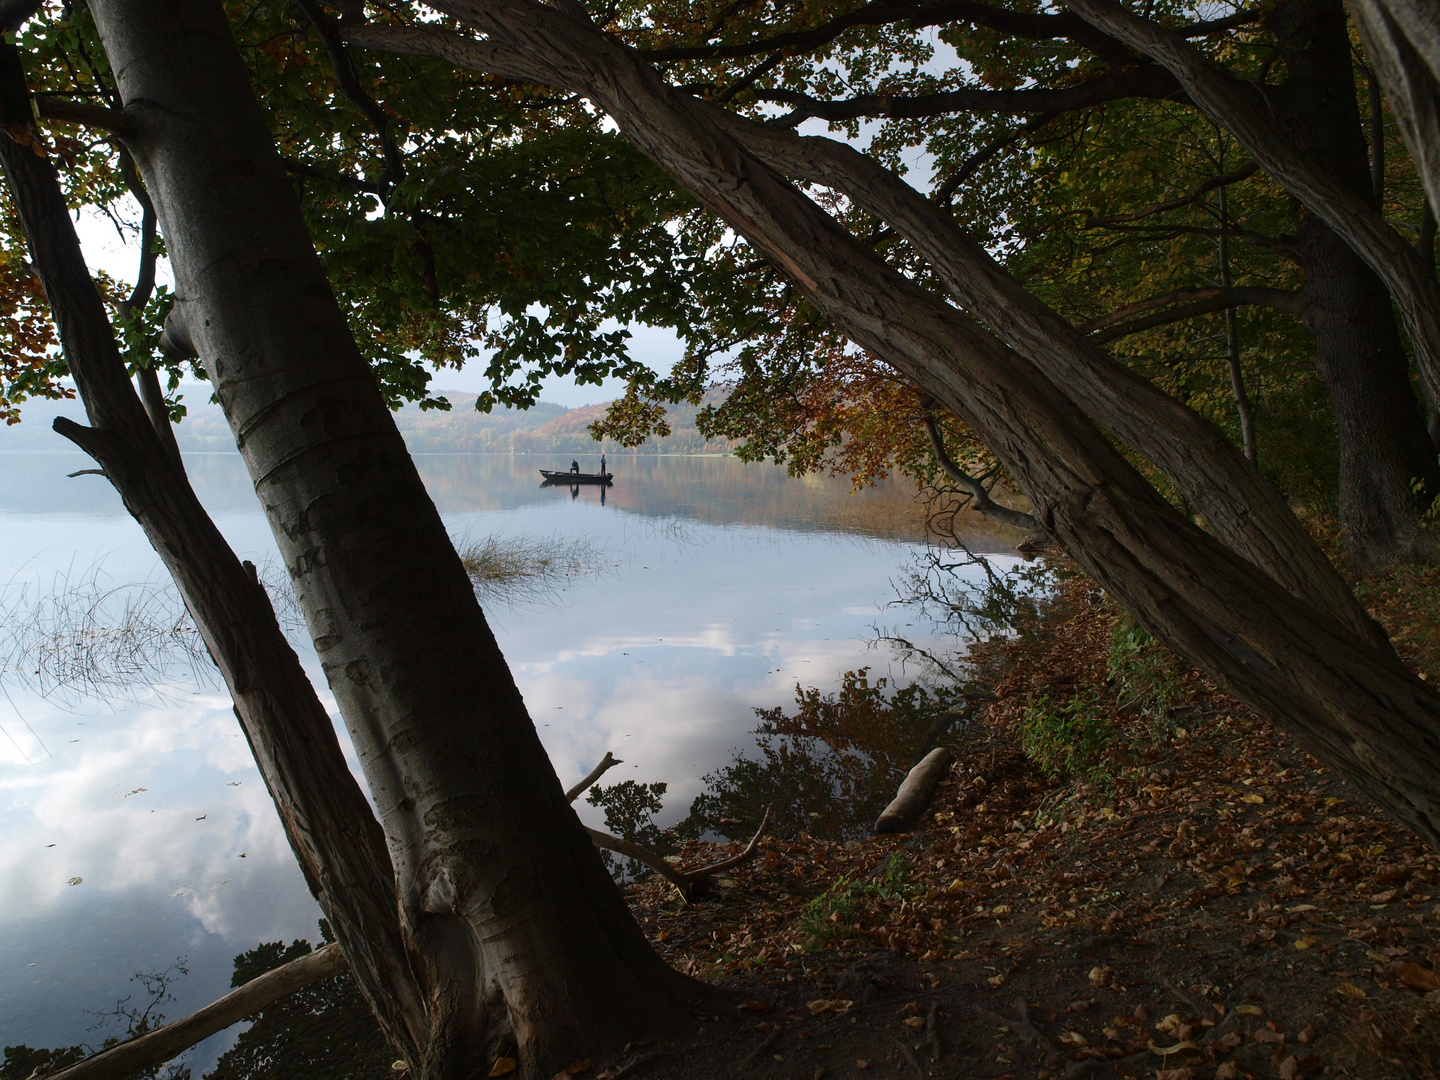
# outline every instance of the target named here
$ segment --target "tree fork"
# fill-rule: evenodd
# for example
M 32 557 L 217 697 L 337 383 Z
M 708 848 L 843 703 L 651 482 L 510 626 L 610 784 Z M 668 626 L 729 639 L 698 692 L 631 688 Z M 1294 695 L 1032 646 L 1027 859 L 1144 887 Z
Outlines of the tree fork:
M 87 269 L 53 165 L 42 155 L 41 135 L 34 128 L 19 54 L 14 45 L 0 43 L 0 106 L 10 134 L 0 135 L 0 159 L 91 427 L 57 419 L 55 429 L 95 458 L 169 570 L 235 701 L 235 710 L 305 877 L 346 951 L 361 986 L 390 1038 L 408 1058 L 414 1058 L 424 1022 L 418 995 L 402 956 L 393 874 L 378 824 L 346 765 L 331 722 L 279 626 L 264 590 L 252 580 L 195 497 L 179 458 L 158 434 L 130 383 L 103 305 Z M 29 133 L 28 146 L 12 137 L 16 131 Z

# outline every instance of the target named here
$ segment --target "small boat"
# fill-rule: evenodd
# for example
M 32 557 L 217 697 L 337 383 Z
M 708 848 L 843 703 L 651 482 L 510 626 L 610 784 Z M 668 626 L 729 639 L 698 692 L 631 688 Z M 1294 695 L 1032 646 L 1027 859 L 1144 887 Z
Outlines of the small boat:
M 571 485 L 584 484 L 604 485 L 609 487 L 613 482 L 613 473 L 595 474 L 582 473 L 571 471 L 559 471 L 539 469 L 544 479 L 543 484 Z

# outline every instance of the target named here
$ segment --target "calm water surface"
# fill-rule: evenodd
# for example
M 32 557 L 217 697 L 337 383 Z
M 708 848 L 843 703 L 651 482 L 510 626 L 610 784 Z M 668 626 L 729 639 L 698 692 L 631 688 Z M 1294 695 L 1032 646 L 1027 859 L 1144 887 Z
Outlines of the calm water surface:
M 895 597 L 894 580 L 918 549 L 899 492 L 851 495 L 845 482 L 787 478 L 782 470 L 719 458 L 626 458 L 610 463 L 618 478 L 602 506 L 599 489 L 540 488 L 536 469 L 567 464 L 520 456 L 433 456 L 416 461 L 454 537 L 478 540 L 490 535 L 576 541 L 586 554 L 576 572 L 541 593 L 487 603 L 487 612 L 562 781 L 573 782 L 610 749 L 626 762 L 608 777 L 669 783 L 663 825 L 684 817 L 706 774 L 751 744 L 752 708 L 790 703 L 796 683 L 833 689 L 846 669 L 889 666 L 891 655 L 871 645 L 877 625 L 895 625 L 920 644 L 928 636 L 909 611 L 884 606 Z M 0 679 L 0 1044 L 97 1044 L 114 1029 L 96 1017 L 133 989 L 129 976 L 186 959 L 168 1014 L 177 1018 L 226 992 L 233 955 L 263 940 L 316 938 L 317 907 L 307 892 L 222 687 L 179 671 L 116 695 L 41 694 L 15 670 Z M 166 584 L 157 560 L 103 478 L 64 476 L 90 463 L 78 454 L 0 454 L 0 579 L 10 599 L 92 579 L 115 588 Z M 274 546 L 238 455 L 196 455 L 187 461 L 199 495 L 241 557 L 276 565 Z M 224 1033 L 190 1053 L 197 1078 L 234 1037 Z M 328 707 L 335 711 L 303 633 L 295 641 Z

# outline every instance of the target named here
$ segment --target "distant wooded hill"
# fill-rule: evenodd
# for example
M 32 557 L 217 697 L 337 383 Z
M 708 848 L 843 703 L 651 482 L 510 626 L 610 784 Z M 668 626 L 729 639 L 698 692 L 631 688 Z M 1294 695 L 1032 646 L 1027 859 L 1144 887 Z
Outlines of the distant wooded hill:
M 705 454 L 729 452 L 733 444 L 724 440 L 706 440 L 695 427 L 696 406 L 676 406 L 670 410 L 671 436 L 649 441 L 636 451 L 624 451 L 611 441 L 596 443 L 587 426 L 604 416 L 605 404 L 571 409 L 543 402 L 526 411 L 499 409 L 485 415 L 474 410 L 476 394 L 445 392 L 454 407 L 448 413 L 408 406 L 396 413 L 396 421 L 411 452 L 482 452 L 586 455 L 631 453 L 650 454 Z M 62 415 L 84 422 L 83 410 L 78 402 L 29 401 L 22 408 L 22 423 L 0 429 L 0 450 L 66 450 L 74 447 L 49 429 L 55 417 Z M 192 388 L 184 395 L 189 414 L 175 430 L 182 451 L 234 451 L 234 442 L 220 408 L 206 400 L 203 389 Z

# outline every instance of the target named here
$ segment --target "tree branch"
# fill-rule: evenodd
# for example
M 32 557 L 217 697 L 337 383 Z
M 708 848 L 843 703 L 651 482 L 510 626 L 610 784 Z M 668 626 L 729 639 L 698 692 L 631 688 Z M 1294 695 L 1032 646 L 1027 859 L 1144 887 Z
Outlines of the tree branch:
M 794 53 L 823 47 L 850 29 L 903 23 L 916 30 L 932 26 L 963 21 L 1025 39 L 1038 40 L 1069 38 L 1088 48 L 1114 54 L 1119 51 L 1112 42 L 1069 14 L 1036 14 L 968 0 L 954 0 L 933 4 L 896 3 L 891 0 L 876 0 L 817 27 L 778 34 L 747 42 L 709 45 L 680 45 L 638 49 L 651 62 L 694 60 L 739 59 L 784 49 Z M 1197 23 L 1178 31 L 1187 37 L 1198 37 L 1258 21 L 1258 14 L 1242 13 L 1219 20 Z M 706 36 L 714 36 L 722 26 L 718 23 Z
M 133 127 L 128 117 L 120 110 L 44 95 L 36 95 L 34 99 L 40 118 L 56 122 L 98 128 L 124 138 L 133 136 Z
M 1121 98 L 1162 98 L 1184 97 L 1175 81 L 1157 69 L 1149 67 L 1120 76 L 1112 72 L 1072 87 L 995 90 L 967 88 L 914 97 L 865 95 L 843 100 L 826 101 L 783 89 L 765 90 L 756 95 L 759 99 L 792 106 L 795 111 L 784 119 L 786 127 L 810 118 L 836 122 L 868 117 L 900 119 L 941 115 L 958 112 L 1026 114 L 1043 113 L 1052 115 L 1084 108 Z
M 1169 201 L 1157 203 L 1132 213 L 1102 217 L 1087 217 L 1087 227 L 1102 226 L 1136 221 L 1158 214 L 1185 207 L 1198 201 L 1211 191 L 1246 179 L 1258 170 L 1258 165 L 1252 161 L 1234 172 L 1208 179 L 1197 186 L 1185 195 Z
M 993 140 L 967 157 L 952 176 L 946 179 L 933 193 L 931 199 L 941 208 L 948 209 L 954 194 L 986 164 L 1001 152 L 1053 120 L 1059 114 L 1048 112 L 1029 119 L 1017 129 Z
M 981 481 L 965 472 L 955 463 L 946 450 L 938 422 L 932 408 L 925 411 L 925 423 L 935 457 L 945 475 L 958 484 L 970 495 L 974 509 L 981 514 L 1009 525 L 1035 532 L 1041 532 L 1039 524 L 1032 515 L 1005 507 L 993 501 L 989 492 Z
M 389 115 L 360 84 L 349 58 L 338 26 L 321 8 L 315 0 L 293 0 L 313 25 L 329 60 L 338 87 L 343 95 L 355 105 L 369 122 L 379 138 L 386 167 L 379 183 L 381 200 L 388 204 L 390 191 L 405 177 L 404 157 L 393 137 Z
M 1081 332 L 1092 334 L 1096 343 L 1103 343 L 1159 326 L 1238 306 L 1263 306 L 1298 315 L 1300 311 L 1299 292 L 1263 286 L 1241 287 L 1175 291 L 1133 303 L 1080 326 Z M 1143 318 L 1131 319 L 1143 312 L 1181 302 L 1190 301 L 1170 311 Z
M 623 763 L 622 759 L 616 759 L 608 749 L 604 757 L 589 774 L 566 792 L 566 801 L 572 803 L 602 777 L 604 773 L 613 767 Z
M 332 943 L 280 966 L 248 982 L 211 1004 L 184 1018 L 94 1054 L 50 1076 L 46 1080 L 121 1080 L 147 1068 L 172 1059 L 188 1048 L 260 1011 L 275 1002 L 307 986 L 345 970 L 346 960 L 338 944 Z

